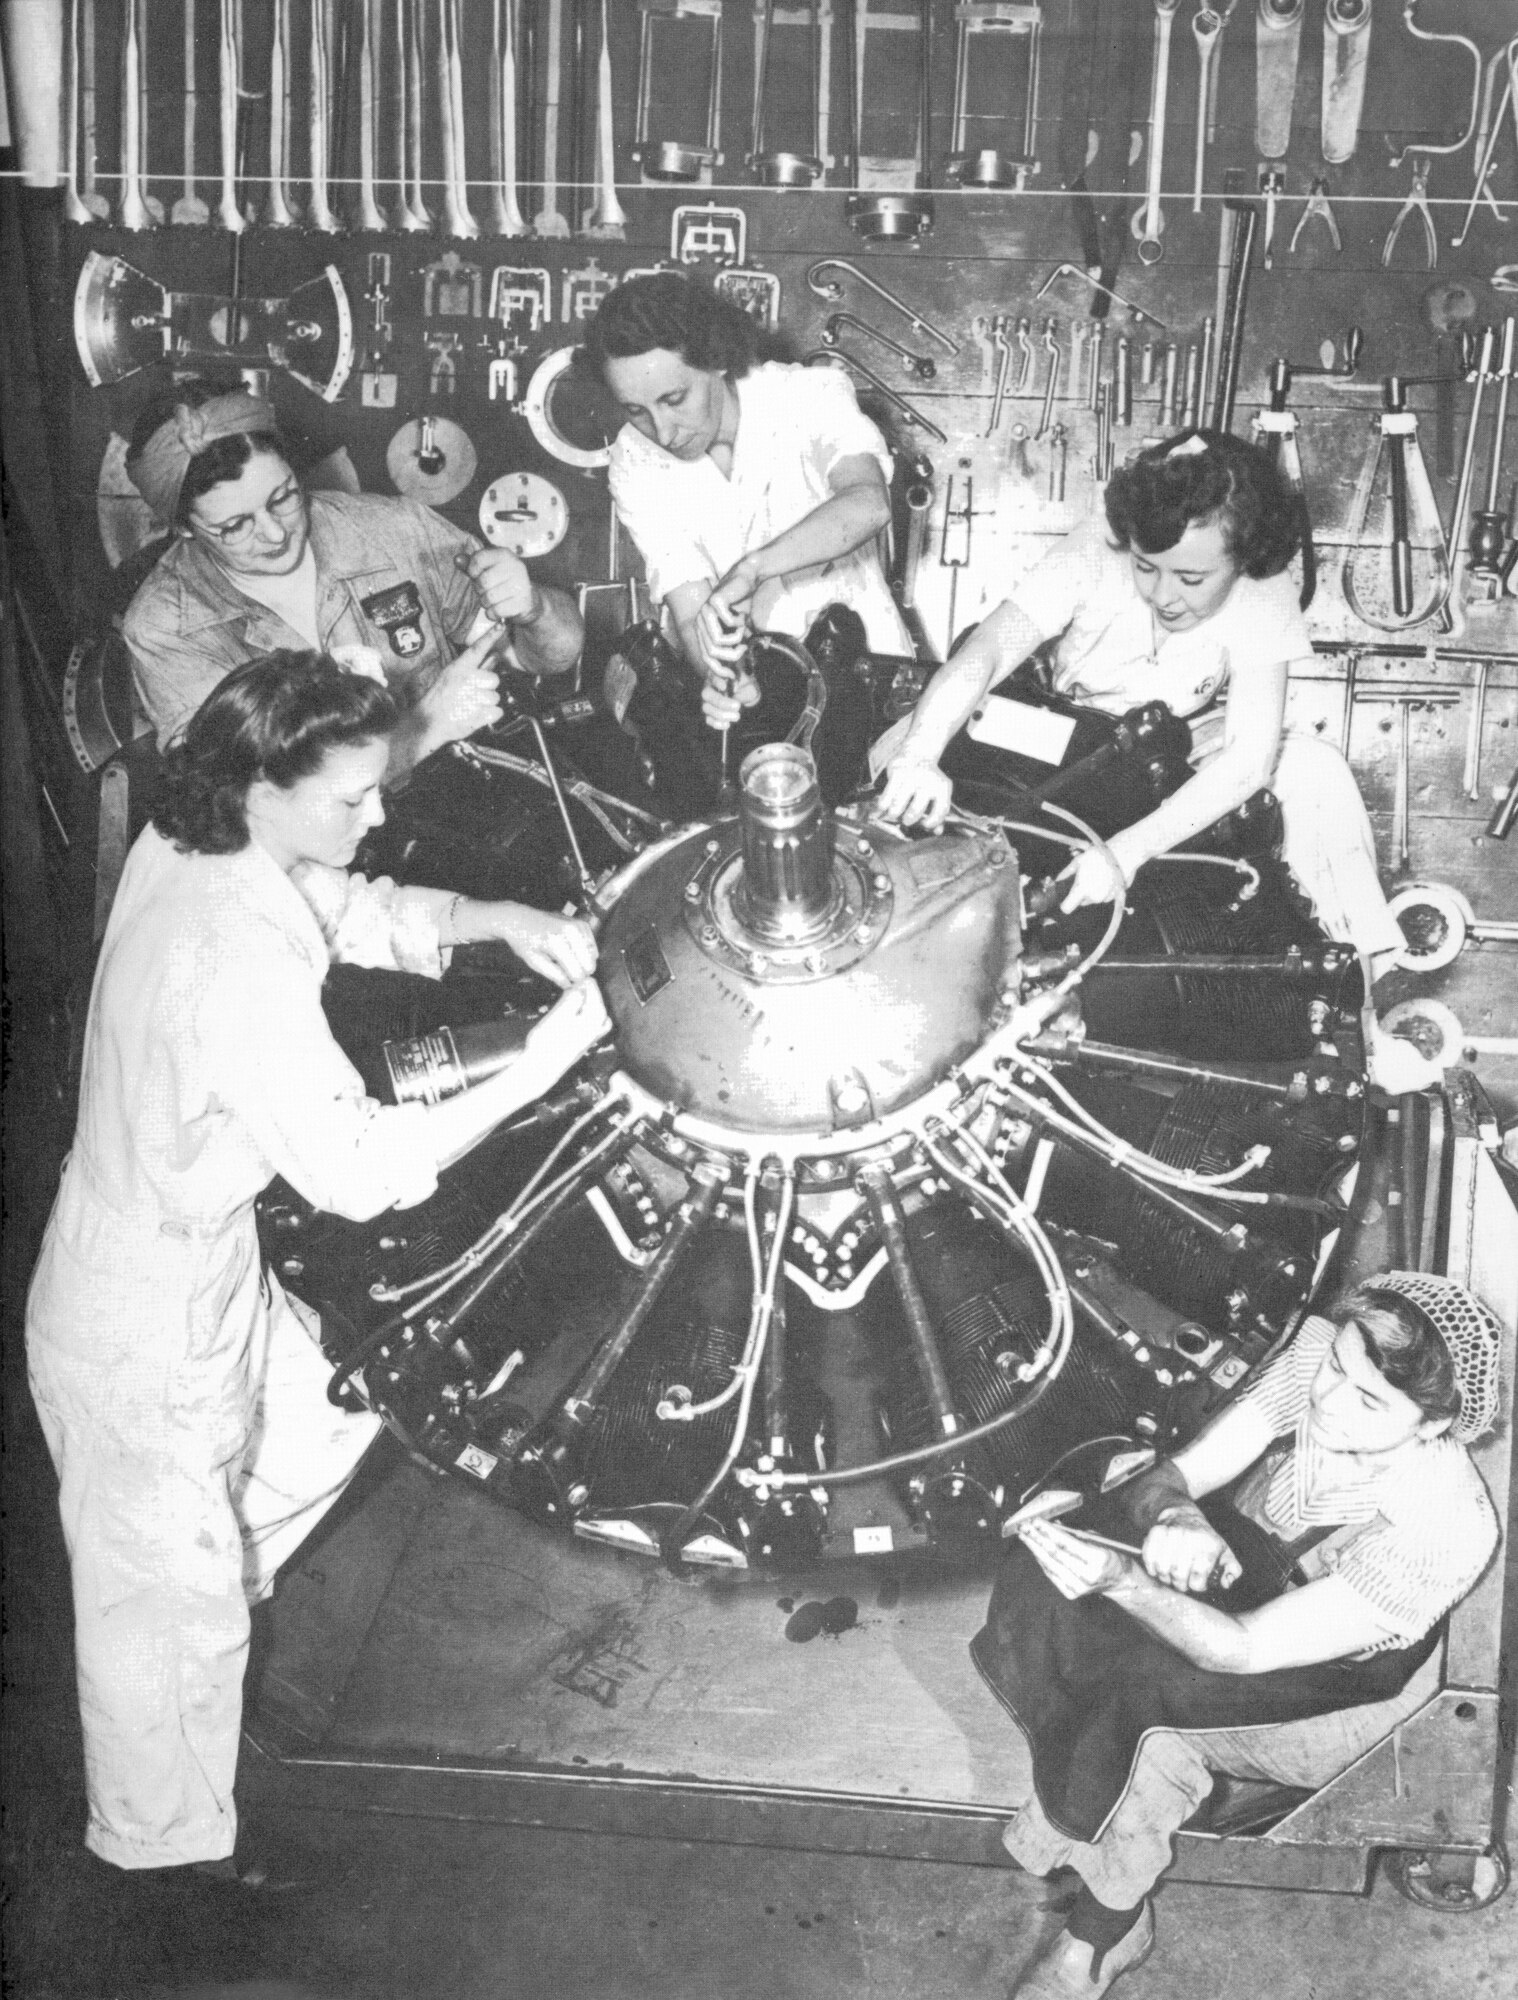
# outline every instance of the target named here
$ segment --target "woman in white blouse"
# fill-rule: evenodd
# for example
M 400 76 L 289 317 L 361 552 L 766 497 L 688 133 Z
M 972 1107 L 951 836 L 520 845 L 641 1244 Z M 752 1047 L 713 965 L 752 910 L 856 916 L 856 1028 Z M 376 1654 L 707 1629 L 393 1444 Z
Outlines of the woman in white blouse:
M 1157 699 L 1191 724 L 1193 776 L 1151 813 L 1075 863 L 1064 905 L 1069 909 L 1122 895 L 1141 866 L 1205 829 L 1267 785 L 1281 801 L 1284 858 L 1330 936 L 1365 953 L 1378 973 L 1404 942 L 1381 887 L 1369 821 L 1349 766 L 1334 744 L 1284 728 L 1287 681 L 1293 664 L 1312 662 L 1312 644 L 1287 567 L 1298 543 L 1298 513 L 1267 454 L 1231 435 L 1193 430 L 1143 452 L 1116 472 L 1105 493 L 1105 518 L 1068 535 L 1024 578 L 929 684 L 901 741 L 891 747 L 880 811 L 908 825 L 939 826 L 949 811 L 952 786 L 938 765 L 945 748 L 994 688 L 1042 645 L 1053 644 L 1055 691 L 1113 715 Z
M 612 446 L 609 471 L 612 498 L 643 559 L 652 596 L 670 613 L 686 655 L 704 678 L 703 708 L 714 728 L 732 724 L 748 689 L 733 693 L 734 670 L 751 628 L 802 636 L 825 607 L 840 602 L 859 612 L 872 652 L 909 653 L 912 648 L 881 567 L 877 543 L 889 521 L 891 460 L 881 433 L 858 409 L 852 386 L 837 370 L 758 360 L 759 332 L 751 317 L 709 289 L 674 272 L 632 278 L 609 293 L 586 330 L 585 354 L 628 420 Z
M 399 707 L 389 691 L 317 654 L 287 652 L 256 661 L 220 682 L 168 755 L 164 800 L 129 855 L 102 944 L 86 1030 L 77 1130 L 28 1295 L 29 1380 L 56 1470 L 72 1575 L 89 1812 L 86 1845 L 123 1870 L 192 1864 L 239 1881 L 233 1789 L 251 1603 L 342 1490 L 378 1427 L 376 1418 L 336 1411 L 324 1394 L 329 1369 L 303 1319 L 260 1260 L 253 1199 L 279 1173 L 316 1205 L 359 1219 L 428 1197 L 440 1171 L 557 1079 L 605 1030 L 589 927 L 514 904 L 478 903 L 347 874 L 361 836 L 383 818 L 379 788 Z M 485 1083 L 435 1107 L 376 1104 L 328 1030 L 319 993 L 332 955 L 438 975 L 453 943 L 500 936 L 567 993 L 533 1030 L 515 1063 Z

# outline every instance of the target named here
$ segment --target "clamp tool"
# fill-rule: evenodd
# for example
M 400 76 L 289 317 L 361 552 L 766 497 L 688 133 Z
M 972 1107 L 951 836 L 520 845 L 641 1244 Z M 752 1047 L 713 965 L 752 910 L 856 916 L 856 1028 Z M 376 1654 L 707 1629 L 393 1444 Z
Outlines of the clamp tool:
M 1342 252 L 1342 238 L 1328 196 L 1328 180 L 1322 176 L 1316 176 L 1312 179 L 1309 197 L 1290 239 L 1288 249 L 1290 254 L 1296 254 L 1299 240 L 1309 222 L 1315 217 L 1320 218 L 1328 230 L 1335 252 Z
M 1436 229 L 1427 198 L 1430 159 L 1420 154 L 1414 158 L 1411 191 L 1394 220 L 1383 245 L 1381 260 L 1383 268 L 1388 267 L 1402 226 L 1411 214 L 1416 212 L 1422 220 L 1427 250 L 1427 269 L 1433 269 L 1437 263 L 1438 249 Z

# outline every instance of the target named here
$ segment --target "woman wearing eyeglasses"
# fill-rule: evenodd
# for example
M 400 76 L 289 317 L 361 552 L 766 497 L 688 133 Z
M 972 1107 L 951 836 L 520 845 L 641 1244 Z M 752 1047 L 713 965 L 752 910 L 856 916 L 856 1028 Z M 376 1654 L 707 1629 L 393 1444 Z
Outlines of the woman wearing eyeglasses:
M 506 661 L 538 674 L 572 669 L 583 641 L 578 611 L 565 593 L 535 584 L 521 561 L 506 550 L 487 549 L 428 508 L 409 499 L 305 490 L 292 465 L 272 407 L 257 397 L 190 379 L 141 412 L 129 445 L 126 470 L 156 516 L 171 530 L 171 545 L 133 598 L 123 623 L 137 690 L 162 746 L 170 744 L 225 674 L 262 653 L 294 646 L 324 652 L 348 669 L 388 683 L 408 708 L 392 747 L 390 777 L 501 716 L 494 661 L 507 640 Z

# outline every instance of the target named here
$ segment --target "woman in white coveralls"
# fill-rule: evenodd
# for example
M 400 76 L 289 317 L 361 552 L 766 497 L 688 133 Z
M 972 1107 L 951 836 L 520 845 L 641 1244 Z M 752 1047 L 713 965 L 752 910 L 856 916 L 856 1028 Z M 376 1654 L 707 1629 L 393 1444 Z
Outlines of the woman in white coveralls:
M 891 458 L 879 429 L 859 410 L 851 383 L 838 370 L 759 360 L 755 321 L 730 301 L 674 272 L 631 278 L 608 294 L 587 328 L 585 354 L 628 419 L 610 450 L 609 477 L 613 500 L 643 559 L 652 596 L 668 610 L 690 663 L 704 676 L 703 710 L 714 728 L 732 724 L 741 701 L 758 698 L 752 681 L 733 693 L 734 670 L 751 628 L 802 637 L 822 610 L 838 602 L 859 613 L 871 651 L 902 655 L 912 648 L 881 566 L 877 543 L 890 518 Z
M 379 1426 L 373 1415 L 338 1412 L 324 1394 L 329 1371 L 305 1316 L 261 1263 L 252 1204 L 276 1173 L 319 1206 L 359 1219 L 426 1198 L 443 1168 L 552 1083 L 605 1029 L 588 926 L 509 903 L 480 903 L 346 873 L 363 833 L 383 818 L 379 789 L 398 703 L 385 688 L 312 653 L 284 652 L 250 663 L 215 689 L 169 756 L 164 801 L 129 855 L 100 952 L 85 1040 L 78 1124 L 27 1302 L 30 1383 L 56 1470 L 72 1576 L 89 1813 L 86 1846 L 125 1870 L 200 1863 L 201 1871 L 242 1880 L 233 1799 L 250 1603 L 268 1594 L 276 1571 L 343 1489 Z M 327 1028 L 319 993 L 331 957 L 437 975 L 455 943 L 497 937 L 566 991 L 505 1072 L 436 1108 L 374 1103 Z

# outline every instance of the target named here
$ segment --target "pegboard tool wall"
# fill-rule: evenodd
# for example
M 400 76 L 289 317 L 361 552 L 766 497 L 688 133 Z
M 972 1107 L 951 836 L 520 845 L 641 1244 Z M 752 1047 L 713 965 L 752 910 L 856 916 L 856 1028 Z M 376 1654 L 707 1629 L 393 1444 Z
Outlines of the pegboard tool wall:
M 724 159 L 696 184 L 647 185 L 633 157 L 641 7 L 610 7 L 617 198 L 627 220 L 623 241 L 490 235 L 488 167 L 490 7 L 462 5 L 465 177 L 479 239 L 356 231 L 361 125 L 357 5 L 335 10 L 330 191 L 344 234 L 267 226 L 270 4 L 249 3 L 241 61 L 244 116 L 238 198 L 251 222 L 240 239 L 216 227 L 74 227 L 74 258 L 119 256 L 170 291 L 231 295 L 235 270 L 241 298 L 280 297 L 335 266 L 352 311 L 356 362 L 337 400 L 326 403 L 275 369 L 274 399 L 318 451 L 344 444 L 366 490 L 392 491 L 385 453 L 402 422 L 431 413 L 462 424 L 479 454 L 477 475 L 442 511 L 475 527 L 481 490 L 504 470 L 537 470 L 564 490 L 573 525 L 542 573 L 562 582 L 606 579 L 612 563 L 604 472 L 567 465 L 541 446 L 519 404 L 538 360 L 571 343 L 601 281 L 669 259 L 675 208 L 712 202 L 744 213 L 747 263 L 779 279 L 779 326 L 799 357 L 822 349 L 829 315 L 843 307 L 932 361 L 930 381 L 857 329 L 840 340 L 942 433 L 941 443 L 861 382 L 862 398 L 902 449 L 932 461 L 934 499 L 917 597 L 931 645 L 944 650 L 952 581 L 956 630 L 996 602 L 1050 540 L 1101 508 L 1088 349 L 1072 368 L 1071 334 L 1089 329 L 1094 293 L 1060 265 L 1084 263 L 1076 206 L 1060 178 L 1086 151 L 1076 127 L 1112 117 L 1092 88 L 1125 73 L 1134 145 L 1122 212 L 1144 207 L 1155 12 L 1144 0 L 1051 0 L 1042 11 L 1034 169 L 1022 191 L 944 187 L 954 81 L 954 9 L 932 6 L 931 229 L 913 244 L 865 242 L 848 224 L 846 10 L 833 10 L 828 173 L 807 191 L 755 187 L 745 163 L 754 90 L 755 12 L 727 0 L 721 105 Z M 1470 604 L 1459 648 L 1499 657 L 1486 677 L 1482 798 L 1445 786 L 1438 744 L 1464 743 L 1477 689 L 1472 664 L 1375 659 L 1378 642 L 1433 646 L 1434 620 L 1388 634 L 1366 625 L 1345 601 L 1339 576 L 1357 480 L 1376 439 L 1384 376 L 1404 376 L 1444 524 L 1449 525 L 1474 388 L 1421 380 L 1458 371 L 1452 321 L 1499 325 L 1514 301 L 1491 283 L 1518 251 L 1518 117 L 1498 130 L 1487 188 L 1467 222 L 1477 147 L 1427 154 L 1439 263 L 1428 270 L 1418 216 L 1407 220 L 1387 268 L 1381 250 L 1420 155 L 1458 140 L 1473 112 L 1470 54 L 1412 32 L 1462 33 L 1477 44 L 1500 99 L 1512 0 L 1435 0 L 1375 15 L 1355 154 L 1331 169 L 1320 158 L 1321 8 L 1312 0 L 1304 27 L 1269 270 L 1257 239 L 1240 351 L 1235 431 L 1267 403 L 1270 363 L 1316 364 L 1358 326 L 1364 346 L 1353 377 L 1298 376 L 1290 390 L 1321 571 L 1309 619 L 1317 638 L 1367 645 L 1365 675 L 1440 682 L 1461 706 L 1414 716 L 1415 874 L 1458 863 L 1511 903 L 1511 871 L 1476 838 L 1518 742 L 1515 599 Z M 1168 71 L 1161 258 L 1143 265 L 1128 233 L 1106 322 L 1103 367 L 1110 376 L 1120 334 L 1133 346 L 1133 423 L 1112 429 L 1115 457 L 1162 434 L 1162 359 L 1150 384 L 1139 380 L 1144 343 L 1200 343 L 1204 316 L 1217 314 L 1224 185 L 1257 202 L 1255 8 L 1241 0 L 1219 45 L 1216 137 L 1206 150 L 1200 214 L 1190 198 L 1200 71 L 1189 12 L 1177 12 Z M 605 188 L 595 138 L 599 9 L 546 0 L 517 10 L 523 50 L 520 202 L 580 219 Z M 111 600 L 100 525 L 121 503 L 100 499 L 107 448 L 165 373 L 160 365 L 101 389 L 75 377 L 74 558 L 80 614 Z M 155 3 L 146 33 L 146 188 L 168 206 L 178 193 L 186 82 L 179 9 Z M 871 31 L 859 150 L 914 148 L 919 130 L 918 36 Z M 648 129 L 701 137 L 710 19 L 659 20 Z M 487 317 L 496 267 L 542 270 L 552 312 L 521 344 L 516 401 L 489 389 L 502 328 Z M 388 217 L 401 202 L 392 13 L 376 6 L 375 196 Z M 215 217 L 216 7 L 200 0 L 195 165 Z M 767 100 L 766 144 L 800 144 L 793 9 L 781 8 Z M 422 159 L 428 206 L 442 210 L 436 7 L 422 6 Z M 950 356 L 845 273 L 840 301 L 816 296 L 806 273 L 832 255 L 884 283 L 959 344 Z M 980 38 L 968 103 L 1023 105 L 1016 38 Z M 1375 812 L 1387 818 L 1393 781 L 1379 715 L 1352 716 L 1347 742 Z M 1293 691 L 1294 709 L 1337 738 L 1346 691 L 1342 660 L 1330 654 Z M 97 156 L 115 158 L 116 8 L 97 18 Z M 1020 394 L 1016 347 L 995 430 L 993 316 L 1028 319 L 1035 363 Z M 1385 601 L 1384 499 L 1377 486 L 1355 564 L 1361 604 Z M 1054 318 L 1063 364 L 1053 415 L 1065 427 L 1063 499 L 1048 437 L 1034 441 L 1046 385 L 1045 318 Z M 551 15 L 561 24 L 557 185 L 545 191 L 540 161 Z M 1342 251 L 1316 216 L 1290 248 L 1314 176 L 1327 175 Z M 305 103 L 307 0 L 294 0 L 289 63 L 293 104 Z M 375 252 L 390 259 L 384 353 L 370 353 Z M 299 214 L 309 171 L 309 120 L 292 118 L 292 206 Z M 1476 505 L 1485 489 L 1493 435 L 1491 383 L 1473 455 Z M 1018 148 L 994 120 L 971 115 L 972 142 Z M 394 375 L 394 403 L 366 408 L 363 377 Z M 1115 196 L 1100 146 L 1089 176 L 1098 208 Z M 450 252 L 481 274 L 477 309 L 468 271 L 437 271 Z M 438 369 L 438 335 L 458 336 L 450 362 Z M 1426 551 L 1415 551 L 1415 596 L 1423 594 Z M 1502 500 L 1518 467 L 1509 437 Z

